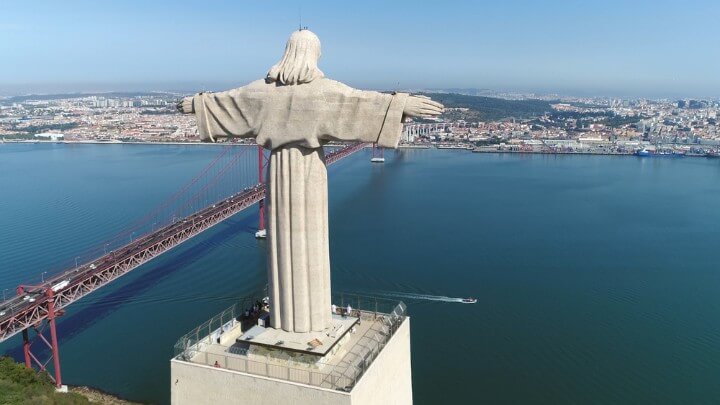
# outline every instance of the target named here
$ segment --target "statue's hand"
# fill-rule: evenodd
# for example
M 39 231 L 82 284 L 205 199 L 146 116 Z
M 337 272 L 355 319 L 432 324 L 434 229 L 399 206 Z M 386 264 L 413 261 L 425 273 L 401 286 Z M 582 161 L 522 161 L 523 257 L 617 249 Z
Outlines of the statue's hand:
M 423 96 L 415 96 L 411 95 L 407 100 L 403 112 L 404 116 L 415 117 L 432 117 L 440 115 L 444 112 L 444 106 L 437 102 L 433 101 L 427 97 Z
M 176 108 L 179 112 L 187 114 L 192 113 L 194 113 L 193 102 L 193 97 L 185 97 L 184 99 L 177 103 Z

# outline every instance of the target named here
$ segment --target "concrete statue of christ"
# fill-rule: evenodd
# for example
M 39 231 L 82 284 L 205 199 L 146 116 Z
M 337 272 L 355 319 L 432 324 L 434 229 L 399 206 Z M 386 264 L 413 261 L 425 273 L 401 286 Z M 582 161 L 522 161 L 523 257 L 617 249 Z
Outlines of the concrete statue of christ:
M 391 94 L 357 90 L 327 78 L 317 66 L 321 53 L 320 41 L 316 35 L 306 29 L 292 33 L 281 61 L 271 68 L 266 78 L 236 89 L 217 93 L 200 93 L 182 100 L 178 105 L 179 111 L 196 114 L 199 136 L 208 142 L 230 137 L 254 137 L 258 144 L 271 151 L 267 180 L 268 238 L 268 270 L 271 326 L 290 332 L 317 332 L 325 330 L 331 326 L 330 262 L 329 257 L 327 177 L 323 146 L 327 141 L 349 141 L 374 142 L 383 147 L 396 148 L 400 139 L 404 117 L 438 116 L 444 107 L 428 98 L 401 93 Z

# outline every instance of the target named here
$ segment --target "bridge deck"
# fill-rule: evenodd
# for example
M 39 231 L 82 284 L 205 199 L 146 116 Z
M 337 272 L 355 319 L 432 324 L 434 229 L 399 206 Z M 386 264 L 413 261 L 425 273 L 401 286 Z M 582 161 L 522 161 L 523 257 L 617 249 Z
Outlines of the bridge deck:
M 0 343 L 28 328 L 48 318 L 48 305 L 50 300 L 54 301 L 55 310 L 59 310 L 106 285 L 131 271 L 264 199 L 265 193 L 265 184 L 259 184 L 247 190 L 233 195 L 176 222 L 139 238 L 131 243 L 81 266 L 67 270 L 37 286 L 25 286 L 19 295 L 0 304 Z M 364 148 L 367 144 L 353 144 L 326 155 L 326 163 L 330 165 Z

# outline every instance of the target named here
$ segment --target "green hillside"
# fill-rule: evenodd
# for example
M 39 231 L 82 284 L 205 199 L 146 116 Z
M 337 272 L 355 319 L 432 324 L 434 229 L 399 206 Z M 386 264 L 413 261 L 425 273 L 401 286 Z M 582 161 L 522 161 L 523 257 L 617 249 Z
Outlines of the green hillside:
M 0 357 L 0 404 L 54 405 L 62 405 L 91 404 L 87 398 L 75 393 L 57 393 L 54 386 L 46 374 L 39 374 L 31 370 L 7 357 Z
M 471 111 L 461 113 L 455 112 L 446 112 L 447 118 L 460 119 L 464 119 L 467 121 L 495 121 L 512 118 L 521 119 L 527 119 L 540 116 L 547 112 L 551 112 L 552 108 L 550 102 L 541 100 L 509 100 L 489 97 L 464 95 L 452 93 L 430 93 L 425 95 L 430 97 L 435 100 L 444 104 L 446 108 L 469 108 Z

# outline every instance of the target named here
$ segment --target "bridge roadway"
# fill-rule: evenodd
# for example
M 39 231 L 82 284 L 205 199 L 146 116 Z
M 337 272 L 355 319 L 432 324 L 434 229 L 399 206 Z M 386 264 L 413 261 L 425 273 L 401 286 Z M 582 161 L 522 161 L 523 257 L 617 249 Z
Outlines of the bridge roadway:
M 62 309 L 197 235 L 264 199 L 265 193 L 265 184 L 257 184 L 251 188 L 235 194 L 174 223 L 137 239 L 122 247 L 80 266 L 63 272 L 44 281 L 41 285 L 31 286 L 20 286 L 16 297 L 0 303 L 0 343 L 23 331 L 57 315 L 62 314 Z M 351 144 L 326 155 L 326 164 L 330 165 L 364 148 L 368 144 Z

